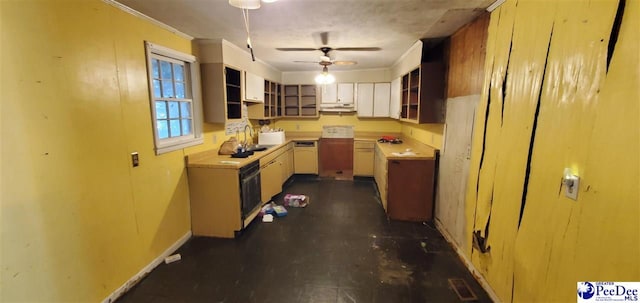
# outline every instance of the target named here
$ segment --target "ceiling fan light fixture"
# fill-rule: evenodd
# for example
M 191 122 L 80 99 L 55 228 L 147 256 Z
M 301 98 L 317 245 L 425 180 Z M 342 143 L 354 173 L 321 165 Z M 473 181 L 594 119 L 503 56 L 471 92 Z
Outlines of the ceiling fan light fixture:
M 322 72 L 315 77 L 315 82 L 322 85 L 325 84 L 330 84 L 335 82 L 335 78 L 333 75 L 329 74 L 328 69 L 326 66 L 324 66 Z
M 229 0 L 229 4 L 232 6 L 242 9 L 259 9 L 261 5 L 261 4 L 260 0 Z

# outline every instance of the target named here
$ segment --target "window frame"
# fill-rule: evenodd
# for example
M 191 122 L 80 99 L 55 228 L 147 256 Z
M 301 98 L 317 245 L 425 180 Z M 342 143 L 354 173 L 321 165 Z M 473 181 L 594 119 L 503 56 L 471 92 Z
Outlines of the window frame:
M 194 56 L 149 42 L 145 41 L 146 60 L 150 110 L 151 114 L 155 151 L 157 155 L 204 143 L 202 132 L 202 99 L 201 97 L 199 64 Z M 166 101 L 191 102 L 192 135 L 173 137 L 162 139 L 159 136 L 157 125 L 158 120 L 156 110 L 156 101 Z M 185 98 L 159 98 L 154 95 L 154 87 L 153 66 L 152 59 L 159 59 L 174 63 L 178 62 L 184 66 L 185 86 Z

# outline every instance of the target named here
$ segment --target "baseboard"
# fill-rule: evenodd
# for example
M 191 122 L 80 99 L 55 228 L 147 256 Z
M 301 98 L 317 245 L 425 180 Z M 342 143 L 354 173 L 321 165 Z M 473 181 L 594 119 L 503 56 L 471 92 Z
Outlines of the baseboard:
M 435 225 L 438 230 L 444 237 L 449 244 L 453 247 L 456 252 L 458 256 L 463 262 L 468 269 L 487 293 L 491 299 L 495 302 L 501 302 L 497 295 L 486 280 L 481 272 L 477 270 L 471 261 L 467 257 L 461 249 L 456 243 L 453 238 L 446 230 L 437 218 L 434 219 Z
M 192 236 L 192 232 L 189 231 L 168 248 L 159 256 L 133 276 L 121 286 L 113 292 L 106 298 L 101 303 L 109 303 L 113 302 L 134 286 L 143 278 L 164 261 L 164 257 L 165 258 L 170 255 L 174 252 L 186 242 Z

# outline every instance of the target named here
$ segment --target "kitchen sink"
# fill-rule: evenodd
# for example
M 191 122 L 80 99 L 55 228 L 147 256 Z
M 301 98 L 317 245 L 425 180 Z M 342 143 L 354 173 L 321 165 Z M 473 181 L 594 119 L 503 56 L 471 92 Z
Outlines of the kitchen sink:
M 253 151 L 255 152 L 260 151 L 264 151 L 276 146 L 278 145 L 274 145 L 255 144 L 247 146 L 246 151 Z

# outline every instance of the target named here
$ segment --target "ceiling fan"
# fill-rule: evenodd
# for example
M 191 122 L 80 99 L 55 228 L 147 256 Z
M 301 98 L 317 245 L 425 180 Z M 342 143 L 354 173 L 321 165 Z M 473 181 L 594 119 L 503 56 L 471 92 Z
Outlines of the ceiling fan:
M 321 41 L 323 46 L 319 48 L 276 48 L 277 50 L 284 51 L 315 51 L 319 50 L 323 52 L 323 56 L 320 56 L 320 61 L 293 61 L 299 63 L 314 63 L 319 64 L 324 67 L 331 65 L 352 65 L 357 64 L 357 61 L 342 61 L 332 60 L 329 55 L 329 52 L 334 51 L 378 51 L 382 49 L 378 47 L 346 47 L 334 48 L 327 46 L 328 42 L 328 32 L 321 32 L 320 35 Z

